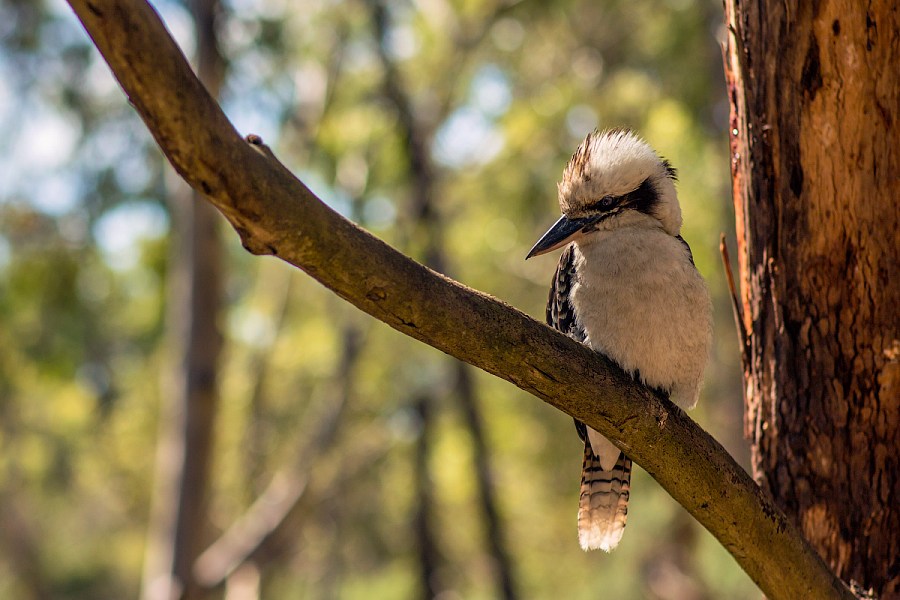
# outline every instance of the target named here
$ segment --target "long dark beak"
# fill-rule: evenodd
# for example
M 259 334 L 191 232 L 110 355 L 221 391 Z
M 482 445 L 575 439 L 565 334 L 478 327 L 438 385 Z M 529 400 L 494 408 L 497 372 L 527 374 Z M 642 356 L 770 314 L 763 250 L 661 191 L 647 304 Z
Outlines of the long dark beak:
M 564 215 L 543 235 L 527 254 L 526 259 L 547 253 L 563 246 L 576 239 L 583 228 L 601 219 L 601 216 L 576 219 L 570 219 Z

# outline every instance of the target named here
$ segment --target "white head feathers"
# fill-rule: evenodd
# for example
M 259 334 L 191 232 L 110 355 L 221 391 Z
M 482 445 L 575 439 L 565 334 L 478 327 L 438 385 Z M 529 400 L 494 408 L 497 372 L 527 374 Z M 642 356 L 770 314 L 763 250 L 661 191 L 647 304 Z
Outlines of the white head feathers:
M 594 131 L 588 135 L 575 152 L 564 170 L 562 180 L 558 185 L 560 210 L 568 217 L 580 217 L 590 212 L 596 203 L 606 197 L 621 197 L 635 192 L 644 199 L 634 207 L 657 220 L 670 235 L 678 235 L 682 222 L 680 209 L 674 185 L 675 171 L 644 141 L 630 130 L 622 129 L 614 129 L 603 131 Z

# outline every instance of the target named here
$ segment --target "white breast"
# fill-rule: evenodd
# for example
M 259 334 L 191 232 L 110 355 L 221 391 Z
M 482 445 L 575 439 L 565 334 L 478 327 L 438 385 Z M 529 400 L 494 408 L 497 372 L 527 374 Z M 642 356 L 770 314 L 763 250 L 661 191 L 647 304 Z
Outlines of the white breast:
M 705 282 L 690 261 L 688 251 L 681 241 L 659 228 L 625 227 L 590 234 L 576 244 L 576 263 L 577 281 L 572 290 L 571 296 L 577 318 L 587 335 L 586 343 L 593 349 L 604 354 L 632 374 L 638 371 L 643 384 L 669 391 L 671 400 L 685 408 L 692 408 L 696 403 L 711 344 L 711 303 Z

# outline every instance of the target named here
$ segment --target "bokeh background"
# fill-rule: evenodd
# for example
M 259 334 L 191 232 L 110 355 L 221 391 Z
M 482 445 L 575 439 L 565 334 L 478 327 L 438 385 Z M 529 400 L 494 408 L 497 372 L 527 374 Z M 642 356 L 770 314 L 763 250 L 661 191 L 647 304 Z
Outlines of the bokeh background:
M 241 134 L 258 133 L 323 201 L 396 247 L 541 319 L 556 254 L 524 262 L 527 249 L 558 215 L 555 183 L 577 143 L 594 127 L 632 126 L 678 168 L 686 238 L 715 298 L 716 343 L 696 419 L 745 464 L 737 345 L 718 247 L 719 232 L 733 230 L 726 132 L 728 113 L 718 40 L 723 26 L 720 3 L 712 0 L 608 0 L 602 1 L 408 0 L 381 7 L 360 1 L 225 0 L 216 22 L 225 69 L 220 103 Z M 444 600 L 499 597 L 501 577 L 510 580 L 521 598 L 757 598 L 757 590 L 722 548 L 639 468 L 635 470 L 626 536 L 614 554 L 579 550 L 575 526 L 582 448 L 570 418 L 503 381 L 469 369 L 361 314 L 301 273 L 272 258 L 251 258 L 223 220 L 219 225 L 224 252 L 218 409 L 208 423 L 215 433 L 206 543 L 213 543 L 278 477 L 309 483 L 278 545 L 257 557 L 251 570 L 263 598 L 418 598 L 428 584 Z M 126 598 L 139 596 L 151 510 L 160 419 L 173 353 L 168 317 L 174 261 L 172 200 L 179 183 L 66 4 L 61 0 L 2 0 L 0 11 L 0 511 L 0 598 Z M 188 56 L 194 56 L 197 37 L 188 6 L 163 0 L 153 3 Z M 485 480 L 494 500 L 485 504 Z

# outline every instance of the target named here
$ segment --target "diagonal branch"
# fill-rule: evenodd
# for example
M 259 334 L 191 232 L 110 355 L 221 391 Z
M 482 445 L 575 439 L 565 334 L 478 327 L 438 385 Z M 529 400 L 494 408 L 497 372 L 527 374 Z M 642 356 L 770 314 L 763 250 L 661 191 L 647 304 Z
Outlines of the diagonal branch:
M 398 128 L 403 135 L 410 178 L 413 182 L 413 223 L 423 232 L 425 264 L 436 270 L 448 273 L 449 264 L 444 245 L 445 236 L 441 220 L 434 204 L 436 185 L 436 172 L 427 147 L 431 132 L 416 115 L 411 97 L 395 64 L 387 51 L 388 12 L 382 0 L 369 0 L 366 4 L 369 10 L 378 54 L 384 72 L 383 79 L 385 94 L 394 104 L 398 114 Z M 454 395 L 457 400 L 472 440 L 476 485 L 486 532 L 486 546 L 493 562 L 499 597 L 509 600 L 515 600 L 518 596 L 512 559 L 507 547 L 490 468 L 490 454 L 483 429 L 478 396 L 470 365 L 452 360 Z M 495 19 L 491 17 L 482 26 L 482 32 L 486 32 Z M 428 429 L 426 419 L 423 423 L 423 438 Z M 438 118 L 446 118 L 446 104 Z M 470 57 L 472 51 L 466 51 L 461 56 Z
M 796 528 L 713 438 L 669 402 L 655 396 L 598 355 L 502 302 L 442 276 L 409 259 L 325 206 L 255 139 L 249 144 L 243 141 L 195 76 L 154 10 L 144 0 L 68 0 L 171 163 L 190 184 L 201 191 L 230 220 L 249 252 L 274 255 L 300 268 L 346 300 L 399 331 L 509 381 L 601 432 L 628 453 L 723 544 L 770 599 L 854 598 L 848 588 L 832 574 Z

